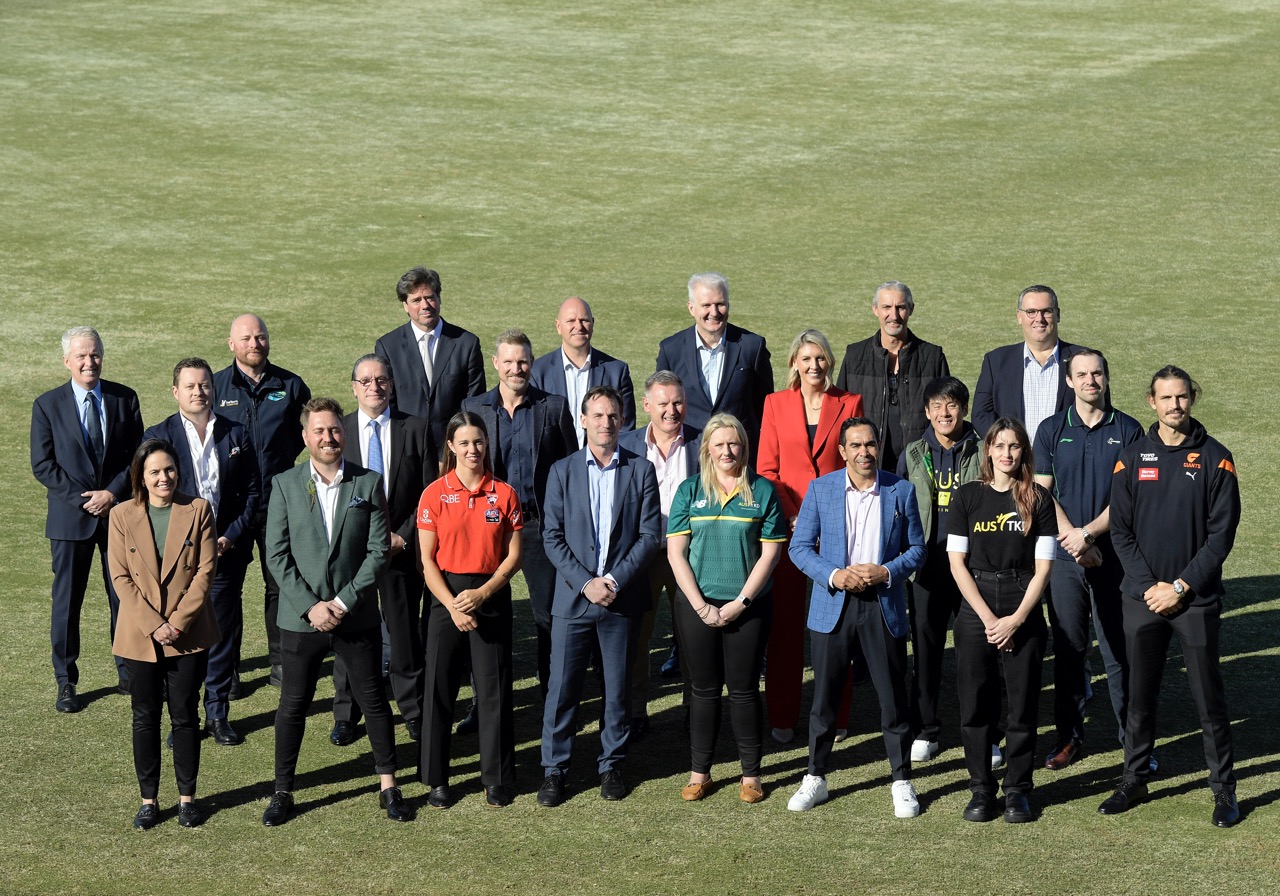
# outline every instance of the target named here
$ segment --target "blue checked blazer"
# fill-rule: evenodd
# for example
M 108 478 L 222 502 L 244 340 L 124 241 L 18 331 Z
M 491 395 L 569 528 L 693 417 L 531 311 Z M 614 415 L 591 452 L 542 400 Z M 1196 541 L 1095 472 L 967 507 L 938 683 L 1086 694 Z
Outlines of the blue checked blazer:
M 846 592 L 831 590 L 827 585 L 833 572 L 848 565 L 845 502 L 847 471 L 843 468 L 813 480 L 802 504 L 789 548 L 790 559 L 814 582 L 807 624 L 813 632 L 828 633 L 834 630 L 846 602 Z M 909 631 L 904 587 L 908 577 L 923 565 L 926 555 L 925 540 L 913 484 L 883 470 L 878 472 L 881 513 L 881 533 L 879 562 L 890 570 L 890 582 L 876 588 L 887 630 L 896 638 L 905 637 Z

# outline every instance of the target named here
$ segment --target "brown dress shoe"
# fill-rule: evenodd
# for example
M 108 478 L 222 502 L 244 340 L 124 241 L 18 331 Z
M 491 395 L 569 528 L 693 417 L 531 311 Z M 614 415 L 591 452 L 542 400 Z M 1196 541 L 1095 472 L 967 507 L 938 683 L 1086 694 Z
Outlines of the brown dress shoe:
M 710 794 L 712 787 L 712 781 L 709 777 L 705 782 L 688 784 L 682 789 L 681 794 L 682 799 L 686 801 L 698 801 Z

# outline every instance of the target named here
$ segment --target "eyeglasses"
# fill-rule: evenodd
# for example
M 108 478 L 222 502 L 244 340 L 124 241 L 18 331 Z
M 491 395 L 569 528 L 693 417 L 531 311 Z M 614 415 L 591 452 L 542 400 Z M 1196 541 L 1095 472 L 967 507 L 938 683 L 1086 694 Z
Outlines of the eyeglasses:
M 379 388 L 387 388 L 392 381 L 386 377 L 378 377 L 374 378 L 366 378 L 353 380 L 363 388 L 367 389 L 375 385 Z
M 1039 318 L 1044 320 L 1048 320 L 1058 313 L 1056 308 L 1050 307 L 1042 309 L 1032 309 L 1024 308 L 1018 309 L 1024 314 L 1030 318 Z

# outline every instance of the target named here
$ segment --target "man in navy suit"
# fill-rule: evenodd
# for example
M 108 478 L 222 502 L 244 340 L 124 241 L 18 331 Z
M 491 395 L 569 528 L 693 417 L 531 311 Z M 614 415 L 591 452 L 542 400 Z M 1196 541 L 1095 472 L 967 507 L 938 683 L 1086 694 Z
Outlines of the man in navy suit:
M 671 371 L 659 370 L 646 379 L 643 406 L 651 421 L 645 427 L 623 434 L 618 441 L 622 448 L 648 460 L 653 465 L 658 483 L 660 500 L 662 545 L 649 564 L 650 600 L 640 621 L 632 670 L 631 705 L 631 737 L 637 740 L 647 732 L 649 724 L 647 705 L 650 674 L 650 644 L 656 620 L 658 602 L 665 589 L 673 617 L 675 600 L 682 598 L 666 555 L 665 546 L 668 517 L 675 492 L 683 481 L 699 472 L 700 432 L 685 423 L 686 410 L 685 393 L 681 380 Z M 665 666 L 679 662 L 679 647 L 673 646 Z M 684 676 L 686 704 L 690 685 L 688 675 Z
M 972 421 L 979 438 L 983 437 L 992 423 L 1001 416 L 1023 421 L 1033 444 L 1039 424 L 1048 417 L 1067 408 L 1074 399 L 1074 394 L 1067 386 L 1066 368 L 1069 358 L 1085 347 L 1061 341 L 1057 335 L 1061 311 L 1056 293 L 1047 285 L 1032 285 L 1023 290 L 1017 300 L 1016 315 L 1024 335 L 1025 342 L 995 349 L 985 355 L 973 398 Z
M 694 274 L 688 284 L 688 309 L 696 324 L 665 339 L 660 344 L 655 369 L 673 371 L 685 385 L 687 408 L 686 422 L 700 432 L 714 413 L 731 413 L 741 421 L 748 434 L 753 467 L 756 456 L 765 397 L 775 390 L 770 355 L 764 338 L 729 323 L 729 289 L 726 277 L 716 273 Z
M 131 496 L 129 474 L 133 453 L 141 439 L 143 428 L 137 393 L 122 385 L 101 379 L 103 344 L 96 330 L 85 326 L 70 328 L 62 337 L 63 363 L 71 374 L 70 382 L 40 395 L 33 404 L 30 436 L 32 473 L 46 487 L 48 506 L 45 533 L 51 544 L 53 574 L 51 620 L 52 659 L 58 690 L 56 710 L 74 713 L 82 707 L 76 691 L 80 677 L 77 662 L 80 650 L 79 622 L 94 552 L 98 551 L 110 610 L 110 628 L 113 639 L 119 605 L 107 566 L 107 519 L 112 505 Z M 120 660 L 116 660 L 120 691 L 127 690 L 127 676 Z
M 877 426 L 868 418 L 856 417 L 842 424 L 839 449 L 847 467 L 814 480 L 802 503 L 789 549 L 794 564 L 814 582 L 808 620 L 815 687 L 810 723 L 808 772 L 787 806 L 791 811 L 805 811 L 828 798 L 826 777 L 835 731 L 835 720 L 853 646 L 859 643 L 881 706 L 882 729 L 892 772 L 892 800 L 896 817 L 916 817 L 920 809 L 910 777 L 911 726 L 906 682 L 908 621 L 904 587 L 908 577 L 922 566 L 926 557 L 925 538 L 912 484 L 879 468 Z
M 392 408 L 430 422 L 433 445 L 443 451 L 448 420 L 460 409 L 465 398 L 482 394 L 487 389 L 479 341 L 475 335 L 442 319 L 441 281 L 437 271 L 416 266 L 402 276 L 396 286 L 396 293 L 408 318 L 408 322 L 376 340 L 374 353 L 389 360 L 397 386 L 392 401 Z
M 176 452 L 180 492 L 206 499 L 214 513 L 217 538 L 217 565 L 209 597 L 223 638 L 209 648 L 204 699 L 207 729 L 219 745 L 239 745 L 244 739 L 229 723 L 228 714 L 233 675 L 239 663 L 243 629 L 242 589 L 253 545 L 253 522 L 262 494 L 255 449 L 245 427 L 212 411 L 215 400 L 213 371 L 207 361 L 193 357 L 178 361 L 173 373 L 173 393 L 180 411 L 145 431 L 143 439 L 158 438 L 171 444 Z
M 623 400 L 623 432 L 634 430 L 636 425 L 636 409 L 632 380 L 627 363 L 593 347 L 594 318 L 588 304 L 579 297 L 570 297 L 560 307 L 555 322 L 556 330 L 562 341 L 560 348 L 540 357 L 532 365 L 532 386 L 549 393 L 564 396 L 574 415 L 580 411 L 582 398 L 590 387 L 609 384 L 620 392 Z M 584 446 L 585 432 L 577 427 L 577 447 Z
M 537 632 L 537 678 L 545 696 L 551 661 L 551 611 L 556 571 L 543 545 L 546 491 L 552 465 L 575 451 L 577 445 L 571 411 L 562 395 L 547 392 L 531 385 L 532 346 L 525 332 L 512 328 L 498 335 L 493 362 L 499 381 L 497 387 L 481 396 L 465 399 L 462 408 L 478 415 L 485 424 L 495 476 L 515 488 L 525 518 L 521 541 L 521 565 L 528 589 L 532 614 Z M 470 714 L 459 726 L 464 734 L 478 721 Z
M 343 418 L 345 459 L 382 475 L 387 505 L 391 561 L 379 577 L 377 588 L 384 625 L 384 649 L 392 692 L 411 739 L 420 740 L 425 680 L 424 652 L 421 636 L 421 606 L 424 584 L 418 558 L 415 524 L 417 506 L 425 486 L 437 478 L 428 421 L 389 409 L 395 390 L 394 373 L 386 360 L 370 353 L 358 359 L 352 370 L 352 387 L 359 409 Z M 334 663 L 334 726 L 329 737 L 335 745 L 344 746 L 353 742 L 360 711 L 349 682 L 344 658 L 338 656 Z
M 545 776 L 537 797 L 539 805 L 551 807 L 563 802 L 586 666 L 598 644 L 604 685 L 599 764 L 602 799 L 621 800 L 627 793 L 621 769 L 629 736 L 627 704 L 636 619 L 650 600 L 647 567 L 661 540 L 659 491 L 653 467 L 642 458 L 618 446 L 623 399 L 611 386 L 598 386 L 586 392 L 581 423 L 587 434 L 587 446 L 552 466 L 544 510 L 544 547 L 558 573 L 552 607 L 552 664 L 544 712 L 541 758 Z

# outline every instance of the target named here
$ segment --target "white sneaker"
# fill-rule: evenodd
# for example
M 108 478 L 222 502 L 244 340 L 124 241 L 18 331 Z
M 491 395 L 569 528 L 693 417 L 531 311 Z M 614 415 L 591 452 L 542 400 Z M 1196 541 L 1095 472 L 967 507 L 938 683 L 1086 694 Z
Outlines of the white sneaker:
M 899 818 L 913 818 L 919 816 L 920 808 L 915 789 L 912 783 L 906 780 L 893 781 L 892 788 L 892 796 L 895 816 Z
M 940 747 L 939 742 L 922 739 L 915 739 L 912 744 L 910 757 L 912 762 L 925 762 L 931 760 L 937 756 L 940 751 Z
M 772 728 L 771 735 L 774 741 L 780 744 L 786 744 L 791 742 L 794 738 L 794 729 L 790 728 Z
M 993 771 L 998 769 L 1004 765 L 1005 759 L 998 743 L 991 746 L 991 767 Z
M 816 776 L 806 774 L 798 790 L 788 801 L 787 808 L 791 811 L 801 812 L 810 810 L 816 805 L 826 801 L 828 797 L 828 789 L 825 776 Z

